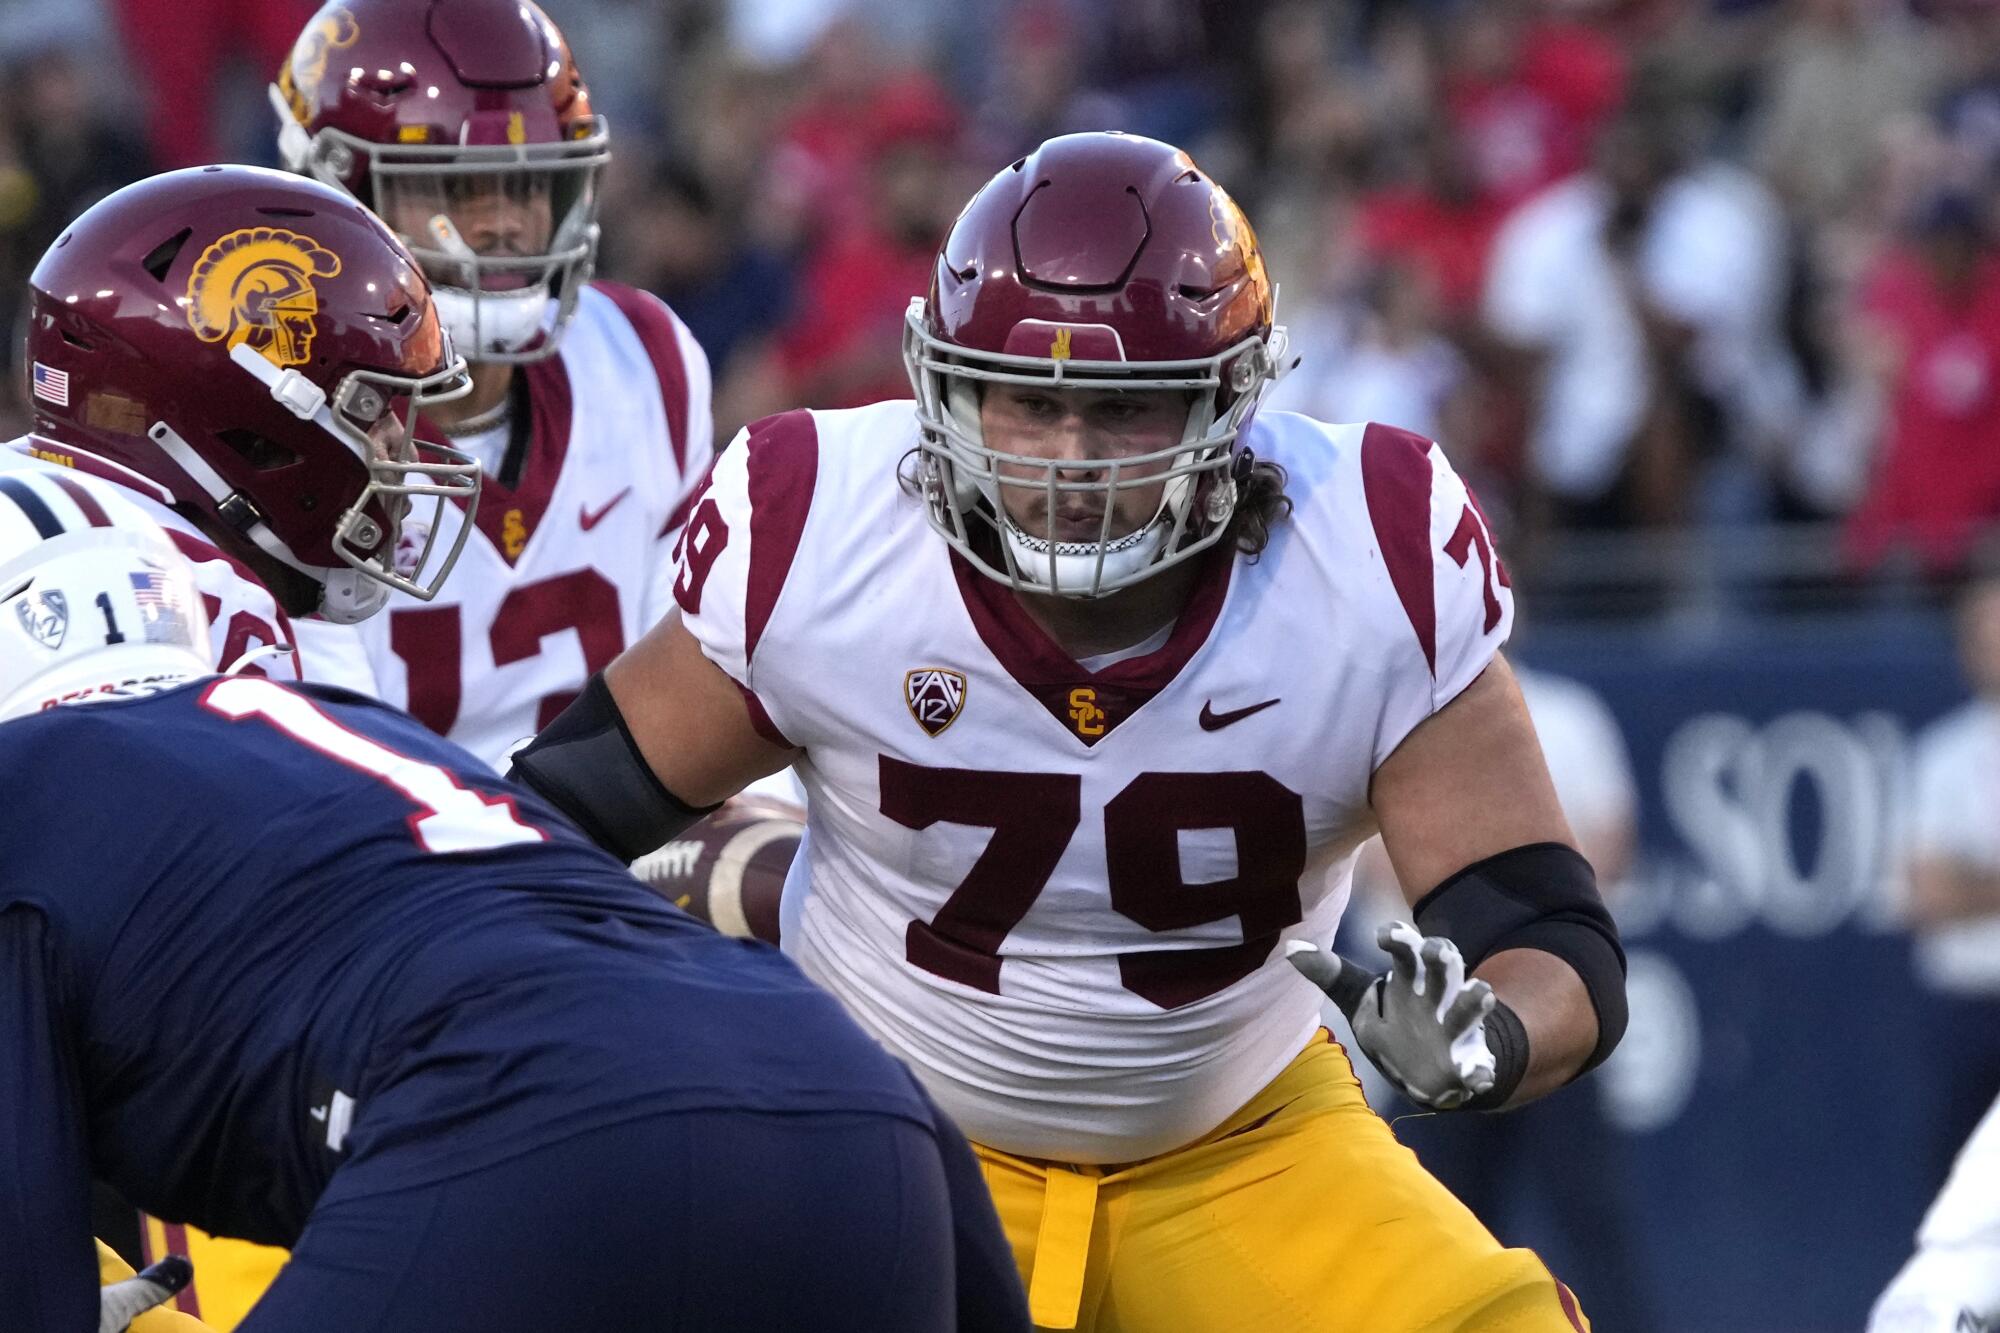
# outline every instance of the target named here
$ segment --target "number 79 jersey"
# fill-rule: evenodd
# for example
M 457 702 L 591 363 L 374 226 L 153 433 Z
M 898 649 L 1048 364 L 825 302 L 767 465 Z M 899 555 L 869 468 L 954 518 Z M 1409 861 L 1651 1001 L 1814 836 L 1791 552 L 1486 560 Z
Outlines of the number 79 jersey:
M 915 1072 L 973 1139 L 1013 1153 L 1074 1162 L 1130 1162 L 1186 1144 L 1221 1123 L 1287 1065 L 1319 1023 L 1320 994 L 1282 961 L 1281 937 L 1331 939 L 1348 895 L 1354 851 L 1375 829 L 1367 798 L 1371 774 L 1412 729 L 1463 690 L 1490 663 L 1510 628 L 1511 595 L 1476 504 L 1435 444 L 1384 426 L 1330 426 L 1285 412 L 1260 415 L 1247 441 L 1258 457 L 1285 467 L 1294 508 L 1258 558 L 1219 548 L 1203 559 L 1189 602 L 1162 646 L 1092 672 L 1070 658 L 1025 614 L 1009 588 L 974 571 L 929 529 L 920 501 L 897 478 L 918 437 L 910 404 L 898 402 L 842 411 L 792 413 L 758 423 L 726 450 L 688 523 L 675 595 L 704 652 L 742 687 L 760 731 L 805 751 L 797 770 L 808 792 L 807 896 L 786 944 L 806 969 Z

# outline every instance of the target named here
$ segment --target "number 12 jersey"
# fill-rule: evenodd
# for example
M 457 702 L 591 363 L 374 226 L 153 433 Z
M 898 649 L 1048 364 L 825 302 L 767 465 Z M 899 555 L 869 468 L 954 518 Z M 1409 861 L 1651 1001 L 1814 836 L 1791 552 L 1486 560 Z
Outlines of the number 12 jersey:
M 759 730 L 805 752 L 796 769 L 809 795 L 809 831 L 789 890 L 808 889 L 786 947 L 920 1078 L 973 1139 L 1018 1155 L 1077 1162 L 1129 1162 L 1182 1146 L 1218 1125 L 1286 1067 L 1320 1022 L 1320 994 L 1282 961 L 1281 937 L 1331 939 L 1348 895 L 1354 850 L 1373 832 L 1369 778 L 1408 733 L 1481 674 L 1508 634 L 1513 600 L 1478 507 L 1435 444 L 1384 426 L 1330 426 L 1285 412 L 1260 415 L 1247 440 L 1258 457 L 1284 467 L 1294 508 L 1259 557 L 1219 548 L 1205 556 L 1184 611 L 1161 647 L 1093 671 L 1079 665 L 1027 616 L 1008 587 L 976 572 L 929 529 L 920 499 L 898 477 L 918 439 L 908 402 L 839 411 L 792 413 L 756 424 L 726 450 L 687 524 L 675 597 L 705 653 L 742 687 Z
M 473 531 L 440 594 L 428 604 L 398 593 L 382 613 L 354 627 L 301 622 L 309 679 L 356 689 L 396 705 L 491 764 L 554 718 L 588 679 L 665 612 L 673 572 L 672 545 L 689 501 L 713 456 L 709 374 L 705 356 L 683 323 L 652 295 L 616 284 L 597 281 L 587 286 L 557 356 L 516 368 L 529 386 L 529 442 L 514 486 L 485 477 Z M 435 541 L 440 553 L 455 541 L 463 510 L 448 508 Z M 422 537 L 405 532 L 413 551 Z

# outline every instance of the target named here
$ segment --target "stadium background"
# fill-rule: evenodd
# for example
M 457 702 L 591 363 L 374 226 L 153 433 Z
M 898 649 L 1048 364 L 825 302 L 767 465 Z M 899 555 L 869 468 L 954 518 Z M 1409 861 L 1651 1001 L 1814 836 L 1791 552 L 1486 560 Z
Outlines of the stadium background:
M 2000 152 L 2000 6 L 1983 0 L 890 0 L 552 0 L 613 134 L 601 271 L 659 292 L 689 321 L 715 363 L 720 433 L 778 407 L 843 405 L 906 392 L 897 333 L 952 208 L 991 171 L 1050 133 L 1116 126 L 1180 142 L 1237 195 L 1258 225 L 1303 364 L 1281 401 L 1341 421 L 1370 416 L 1440 436 L 1502 527 L 1525 622 L 1516 657 L 1594 688 L 1617 721 L 1637 781 L 1639 854 L 1614 896 L 1633 954 L 1634 1033 L 1601 1076 L 1513 1118 L 1490 1222 L 1508 1242 L 1539 1248 L 1607 1329 L 1715 1333 L 1854 1329 L 1897 1265 L 1968 1121 L 1946 1085 L 1984 1067 L 2000 1092 L 1994 1002 L 1927 989 L 1904 918 L 1913 746 L 1923 726 L 1967 700 L 1948 614 L 2000 513 L 2000 266 L 1989 241 Z M 0 319 L 17 328 L 23 278 L 64 222 L 97 196 L 150 170 L 214 160 L 271 161 L 271 117 L 262 87 L 313 6 L 292 0 L 0 0 Z M 1449 1155 L 1458 1125 L 1439 1118 L 1398 1127 L 1424 1155 Z M 26 424 L 14 338 L 0 417 Z

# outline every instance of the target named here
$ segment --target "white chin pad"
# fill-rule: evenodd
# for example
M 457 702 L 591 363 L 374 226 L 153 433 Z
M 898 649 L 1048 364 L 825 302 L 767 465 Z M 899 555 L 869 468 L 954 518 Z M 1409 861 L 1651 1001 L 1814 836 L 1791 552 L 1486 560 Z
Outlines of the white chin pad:
M 437 287 L 432 295 L 440 320 L 450 334 L 453 342 L 472 361 L 484 354 L 521 352 L 545 332 L 554 303 L 544 284 L 513 291 L 473 291 L 457 288 Z
M 1055 583 L 1050 585 L 1050 543 L 1020 530 L 1010 519 L 1002 524 L 1004 538 L 1023 581 L 1072 595 L 1126 580 L 1157 559 L 1168 528 L 1157 520 L 1140 530 L 1100 548 L 1096 543 L 1056 543 L 1054 558 Z M 1103 552 L 1101 573 L 1099 567 L 1099 549 Z
M 319 613 L 324 619 L 337 624 L 353 624 L 367 619 L 380 611 L 387 601 L 390 590 L 387 586 L 355 569 L 326 570 Z
M 552 323 L 553 303 L 546 282 L 515 290 L 487 291 L 433 284 L 433 303 L 455 346 L 474 361 L 483 353 L 513 354 L 526 350 Z M 475 273 L 478 257 L 447 216 L 439 212 L 428 223 L 429 239 L 446 255 L 465 262 Z

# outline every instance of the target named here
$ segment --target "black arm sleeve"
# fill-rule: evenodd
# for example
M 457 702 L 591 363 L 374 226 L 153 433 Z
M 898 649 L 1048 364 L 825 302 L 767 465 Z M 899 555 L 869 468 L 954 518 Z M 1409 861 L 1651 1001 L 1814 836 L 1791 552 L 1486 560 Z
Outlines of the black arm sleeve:
M 591 840 L 628 863 L 656 849 L 716 807 L 690 807 L 673 795 L 658 779 L 642 755 L 601 673 L 593 674 L 578 697 L 525 747 L 515 753 L 508 777 L 541 795 L 576 823 Z
M 1459 946 L 1469 972 L 1488 957 L 1506 948 L 1533 948 L 1562 958 L 1581 978 L 1598 1018 L 1598 1043 L 1583 1067 L 1585 1071 L 1604 1061 L 1626 1029 L 1625 958 L 1614 921 L 1602 902 L 1590 863 L 1571 847 L 1557 843 L 1539 843 L 1512 849 L 1466 867 L 1420 899 L 1414 909 L 1414 922 L 1425 935 L 1443 935 Z
M 40 913 L 22 906 L 0 910 L 0 1329 L 95 1329 L 98 1315 L 97 1274 L 90 1228 L 90 1172 L 81 1088 L 60 1012 L 60 984 L 49 961 L 45 921 Z

